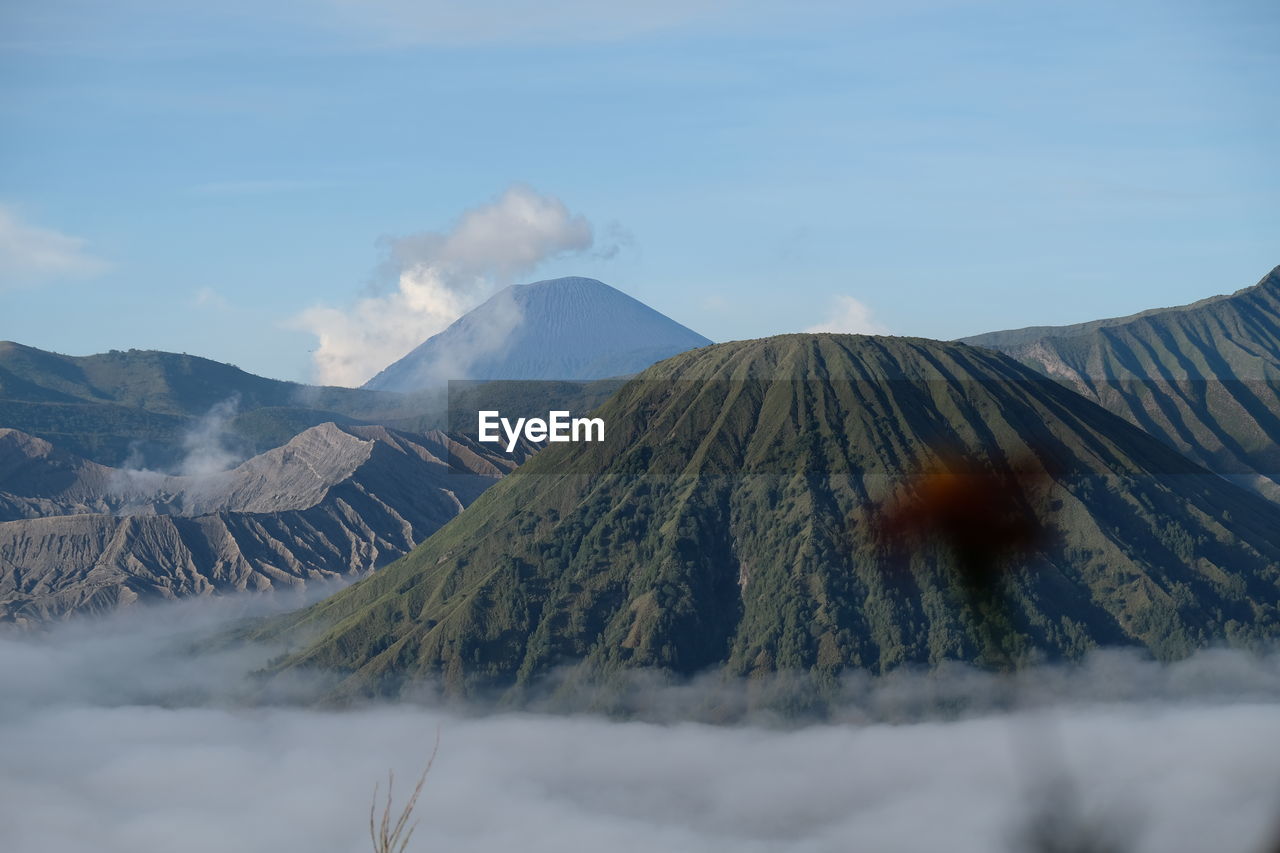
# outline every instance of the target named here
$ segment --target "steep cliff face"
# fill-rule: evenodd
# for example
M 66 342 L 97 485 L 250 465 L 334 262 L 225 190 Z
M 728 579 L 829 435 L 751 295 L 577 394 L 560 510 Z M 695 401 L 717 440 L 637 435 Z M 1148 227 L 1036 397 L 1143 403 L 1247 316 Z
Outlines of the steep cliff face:
M 453 517 L 511 468 L 512 463 L 479 445 L 441 433 L 411 434 L 375 427 L 339 427 L 327 423 L 304 432 L 284 446 L 251 459 L 232 470 L 198 478 L 108 468 L 56 450 L 51 444 L 8 429 L 0 433 L 0 552 L 0 621 L 29 622 L 116 607 L 136 600 L 301 586 L 310 581 L 358 577 L 404 554 Z

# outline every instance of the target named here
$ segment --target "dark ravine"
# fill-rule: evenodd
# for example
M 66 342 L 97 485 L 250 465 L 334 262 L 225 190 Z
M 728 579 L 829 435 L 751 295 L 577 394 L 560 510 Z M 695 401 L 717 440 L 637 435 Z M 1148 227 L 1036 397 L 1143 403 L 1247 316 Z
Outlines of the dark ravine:
M 250 459 L 233 470 L 195 479 L 108 468 L 61 451 L 44 441 L 13 430 L 0 430 L 0 566 L 0 621 L 28 624 L 78 613 L 106 611 L 135 601 L 243 591 L 301 587 L 309 581 L 358 578 L 404 554 L 453 517 L 513 467 L 512 463 L 476 443 L 441 433 L 411 434 L 378 427 L 342 427 L 326 424 L 305 431 L 280 448 Z
M 395 693 L 417 678 L 439 680 L 451 691 L 518 690 L 563 665 L 580 663 L 598 674 L 653 667 L 681 675 L 719 668 L 744 676 L 800 671 L 821 681 L 853 668 L 877 672 L 949 660 L 988 661 L 1033 650 L 1053 658 L 1072 658 L 1100 645 L 1135 645 L 1172 659 L 1210 642 L 1253 643 L 1275 636 L 1280 620 L 1280 508 L 1205 471 L 1124 420 L 1003 355 L 976 347 L 915 339 L 828 335 L 792 335 L 718 345 L 668 359 L 629 383 L 596 412 L 610 424 L 609 441 L 589 448 L 559 444 L 541 452 L 405 558 L 313 607 L 264 623 L 253 635 L 293 644 L 274 671 L 322 667 L 344 678 L 334 697 Z M 1046 484 L 1019 497 L 1054 535 L 1009 576 L 1010 612 L 991 649 L 977 621 L 999 616 L 971 612 L 941 549 L 892 547 L 874 533 L 886 505 L 911 470 L 937 457 L 941 447 L 964 454 L 999 477 L 1037 466 Z
M 1136 315 L 1062 327 L 1038 327 L 986 334 L 964 339 L 968 343 L 999 350 L 1080 392 L 1214 471 L 1280 502 L 1280 329 L 1280 270 L 1279 266 L 1252 287 L 1180 307 L 1150 310 Z

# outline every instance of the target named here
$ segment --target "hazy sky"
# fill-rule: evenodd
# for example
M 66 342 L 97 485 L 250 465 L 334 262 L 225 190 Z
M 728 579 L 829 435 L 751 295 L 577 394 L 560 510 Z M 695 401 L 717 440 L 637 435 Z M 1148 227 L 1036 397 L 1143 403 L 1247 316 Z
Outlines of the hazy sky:
M 421 300 L 422 336 L 502 283 L 581 273 L 607 281 L 717 341 L 831 326 L 946 338 L 1024 324 L 1076 321 L 1182 302 L 1250 285 L 1280 261 L 1280 9 L 1272 1 L 995 3 L 941 0 L 895 3 L 663 0 L 642 4 L 507 0 L 462 4 L 400 0 L 233 0 L 224 4 L 178 0 L 8 0 L 0 12 L 0 338 L 75 354 L 136 346 L 199 353 L 282 379 L 311 377 L 318 333 L 361 342 L 382 329 L 374 315 Z M 431 288 L 404 282 L 406 254 L 451 267 Z M 533 202 L 543 219 L 529 220 L 509 203 L 513 193 Z M 468 215 L 491 229 L 469 243 Z M 504 256 L 506 233 L 523 247 Z

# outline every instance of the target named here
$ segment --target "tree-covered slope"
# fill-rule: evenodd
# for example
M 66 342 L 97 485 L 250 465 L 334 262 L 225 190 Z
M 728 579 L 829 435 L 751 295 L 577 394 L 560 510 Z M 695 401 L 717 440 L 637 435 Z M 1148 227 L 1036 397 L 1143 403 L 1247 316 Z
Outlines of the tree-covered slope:
M 295 644 L 279 668 L 318 666 L 345 673 L 340 693 L 395 692 L 407 679 L 439 677 L 453 690 L 525 684 L 563 664 L 583 661 L 603 672 L 650 666 L 685 674 L 723 665 L 738 674 L 804 669 L 824 679 L 852 667 L 881 672 L 903 664 L 1001 658 L 979 620 L 1000 620 L 999 640 L 1011 653 L 1035 647 L 1052 656 L 1072 656 L 1098 644 L 1137 644 L 1170 658 L 1211 640 L 1247 641 L 1274 634 L 1280 614 L 1280 509 L 1209 474 L 1125 421 L 1005 356 L 979 348 L 923 340 L 829 335 L 795 335 L 718 345 L 668 359 L 629 383 L 596 412 L 608 425 L 604 444 L 551 444 L 413 552 L 373 577 L 309 609 L 269 623 L 260 633 Z M 907 548 L 878 534 L 884 514 L 918 466 L 957 453 L 990 474 L 1019 484 L 1018 506 L 1052 533 L 1009 579 L 1010 614 L 974 613 L 944 550 L 923 540 Z
M 1280 270 L 1279 266 L 1252 287 L 1185 306 L 1147 311 L 1134 316 L 1061 327 L 1038 327 L 976 336 L 964 342 L 1000 350 L 1077 390 L 1208 467 L 1280 500 L 1280 327 Z
M 299 406 L 350 413 L 371 409 L 388 398 L 353 389 L 309 386 L 256 376 L 234 366 L 192 355 L 145 350 L 114 351 L 87 356 L 67 356 L 5 341 L 0 343 L 0 396 L 6 399 L 36 402 L 104 402 L 171 415 L 198 415 L 235 394 L 246 408 Z

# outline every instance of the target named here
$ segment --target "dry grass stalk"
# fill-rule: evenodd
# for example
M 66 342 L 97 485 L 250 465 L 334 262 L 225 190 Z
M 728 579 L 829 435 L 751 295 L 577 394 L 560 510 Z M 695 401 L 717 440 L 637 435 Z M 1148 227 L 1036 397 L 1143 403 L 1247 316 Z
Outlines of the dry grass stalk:
M 393 820 L 393 799 L 394 771 L 389 771 L 385 802 L 380 820 L 376 816 L 378 803 L 379 785 L 375 783 L 369 821 L 369 830 L 375 853 L 404 853 L 419 821 L 410 821 L 428 775 L 437 756 L 439 745 L 439 731 L 437 730 L 433 751 L 414 789 L 397 817 Z

